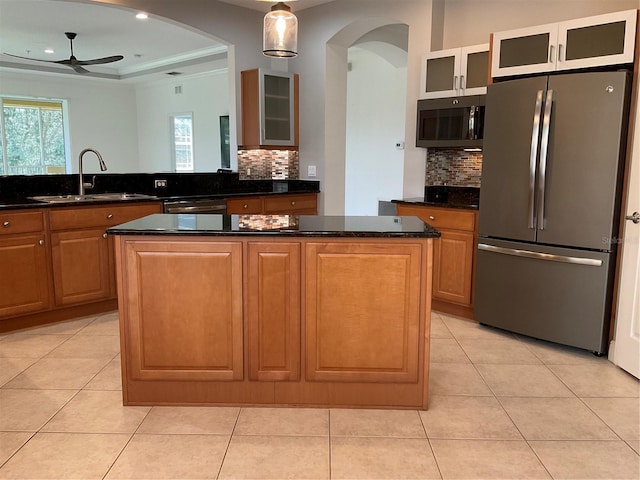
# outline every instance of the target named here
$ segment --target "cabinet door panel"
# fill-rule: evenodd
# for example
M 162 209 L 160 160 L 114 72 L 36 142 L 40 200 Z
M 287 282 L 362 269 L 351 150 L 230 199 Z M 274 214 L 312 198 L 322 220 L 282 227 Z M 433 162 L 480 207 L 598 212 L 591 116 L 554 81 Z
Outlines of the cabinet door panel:
M 444 50 L 427 53 L 422 58 L 420 93 L 420 98 L 435 98 L 457 96 L 459 87 L 460 57 L 460 48 Z
M 306 379 L 315 381 L 410 382 L 416 382 L 418 373 L 418 344 L 410 339 L 417 339 L 420 322 L 420 284 L 422 249 L 420 244 L 377 244 L 307 243 L 306 248 L 306 293 L 305 308 L 306 340 Z
M 0 237 L 0 263 L 2 283 L 0 290 L 0 317 L 5 317 L 48 309 L 50 304 L 48 272 L 46 249 L 44 235 L 38 235 L 12 236 Z
M 527 28 L 494 33 L 492 48 L 493 52 L 491 72 L 493 77 L 553 71 L 556 67 L 556 49 L 558 30 L 558 24 L 548 24 Z
M 489 75 L 489 44 L 478 45 L 478 46 L 462 48 L 461 53 L 461 95 L 476 95 L 485 94 Z
M 242 289 L 242 244 L 238 242 L 209 243 L 160 241 L 154 242 L 130 241 L 124 240 L 126 249 L 123 270 L 127 275 L 123 282 L 128 300 L 125 327 L 131 340 L 128 368 L 133 379 L 176 380 L 238 380 L 243 378 Z
M 52 244 L 52 252 L 55 298 L 57 305 L 65 305 L 88 302 L 105 299 L 111 296 L 111 275 L 109 255 L 109 244 L 103 229 L 92 229 L 63 232 L 55 232 L 51 234 Z
M 441 230 L 441 237 L 434 244 L 434 267 L 433 298 L 466 305 L 471 305 L 471 300 L 474 246 L 474 237 L 472 233 L 467 233 Z
M 558 38 L 558 59 L 557 70 L 563 70 L 595 66 L 628 63 L 633 63 L 636 18 L 637 14 L 636 9 L 570 21 L 560 23 Z
M 260 243 L 248 242 L 248 250 L 247 309 L 249 353 L 249 379 L 254 380 L 298 380 L 300 361 L 300 243 Z

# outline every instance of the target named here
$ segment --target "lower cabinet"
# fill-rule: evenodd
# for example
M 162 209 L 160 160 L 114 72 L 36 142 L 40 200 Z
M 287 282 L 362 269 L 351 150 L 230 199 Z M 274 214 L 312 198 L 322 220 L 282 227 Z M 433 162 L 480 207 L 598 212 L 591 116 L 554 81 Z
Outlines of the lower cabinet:
M 0 332 L 113 309 L 117 294 L 115 282 L 115 263 L 112 238 L 106 235 L 106 228 L 154 213 L 160 213 L 163 209 L 159 202 L 127 204 L 122 203 L 0 211 L 0 278 L 4 279 L 0 293 Z
M 6 317 L 40 311 L 49 308 L 50 300 L 49 278 L 47 274 L 48 268 L 48 259 L 45 235 L 41 233 L 13 235 L 0 236 L 0 263 L 2 271 L 8 275 L 2 275 L 2 286 L 0 290 L 0 317 Z
M 133 380 L 229 381 L 243 379 L 243 323 L 242 242 L 191 243 L 172 241 L 142 241 L 128 244 L 124 253 L 128 269 L 123 282 L 126 286 L 125 298 L 136 300 L 125 305 L 127 321 L 126 332 L 129 348 L 128 372 Z
M 299 194 L 277 194 L 258 196 L 237 197 L 227 198 L 226 203 L 227 213 L 240 215 L 249 214 L 276 214 L 313 215 L 317 214 L 317 193 L 301 193 Z
M 427 407 L 429 335 L 432 239 L 326 239 L 165 236 L 158 237 L 121 235 L 114 239 L 119 257 L 117 275 L 125 287 L 119 303 L 123 348 L 123 397 L 125 405 L 182 404 L 270 404 Z
M 55 298 L 55 303 L 60 306 L 106 299 L 116 295 L 110 270 L 110 259 L 109 244 L 104 229 L 83 229 L 81 230 L 55 232 L 51 233 L 53 271 Z
M 434 299 L 433 308 L 444 312 L 473 318 L 473 284 L 477 230 L 477 212 L 472 210 L 454 209 L 398 204 L 397 209 L 397 216 L 417 216 L 440 231 L 441 237 L 434 242 L 433 292 L 431 297 Z

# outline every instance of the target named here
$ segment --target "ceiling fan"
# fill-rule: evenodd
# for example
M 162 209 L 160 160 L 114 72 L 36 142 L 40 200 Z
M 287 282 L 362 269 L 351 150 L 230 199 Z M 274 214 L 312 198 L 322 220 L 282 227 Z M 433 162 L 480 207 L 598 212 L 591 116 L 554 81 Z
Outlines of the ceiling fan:
M 71 55 L 68 59 L 56 61 L 52 60 L 44 60 L 25 57 L 4 53 L 5 55 L 28 60 L 53 63 L 70 66 L 76 73 L 82 74 L 89 73 L 89 70 L 82 67 L 86 65 L 93 65 L 110 63 L 118 61 L 124 58 L 122 55 L 118 55 L 95 59 L 89 60 L 79 60 L 74 56 L 73 47 L 73 40 L 76 38 L 77 34 L 72 32 L 65 32 L 66 37 L 70 40 L 70 45 Z

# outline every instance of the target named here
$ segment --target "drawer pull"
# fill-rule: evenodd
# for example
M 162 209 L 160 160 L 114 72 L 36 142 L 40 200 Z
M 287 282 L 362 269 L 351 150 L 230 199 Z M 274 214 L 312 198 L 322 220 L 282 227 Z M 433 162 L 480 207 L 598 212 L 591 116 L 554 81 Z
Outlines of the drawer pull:
M 295 203 L 295 201 L 291 201 L 291 205 L 294 206 L 295 206 L 296 201 Z
M 113 214 L 108 214 L 107 217 L 107 219 L 111 219 L 113 218 Z
M 430 220 L 435 220 L 435 216 L 431 215 L 429 217 Z
M 246 204 L 244 204 L 243 207 L 244 209 L 248 209 L 248 205 Z
M 38 241 L 39 246 L 40 245 L 44 245 L 45 241 L 41 239 L 41 240 Z
M 10 226 L 10 222 L 8 221 L 4 221 L 3 223 L 3 227 L 8 227 Z
M 106 234 L 108 233 L 103 233 L 102 237 L 105 239 L 106 239 L 108 235 Z

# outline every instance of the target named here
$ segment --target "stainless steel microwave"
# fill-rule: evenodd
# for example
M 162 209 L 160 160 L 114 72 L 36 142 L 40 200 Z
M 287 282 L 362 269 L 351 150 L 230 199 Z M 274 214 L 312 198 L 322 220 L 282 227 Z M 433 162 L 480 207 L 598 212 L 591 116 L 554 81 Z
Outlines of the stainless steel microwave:
M 416 147 L 482 147 L 485 105 L 485 95 L 480 95 L 472 96 L 417 100 Z

